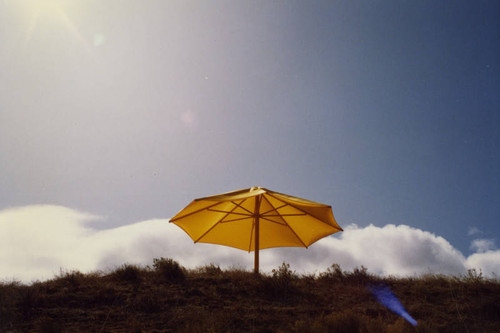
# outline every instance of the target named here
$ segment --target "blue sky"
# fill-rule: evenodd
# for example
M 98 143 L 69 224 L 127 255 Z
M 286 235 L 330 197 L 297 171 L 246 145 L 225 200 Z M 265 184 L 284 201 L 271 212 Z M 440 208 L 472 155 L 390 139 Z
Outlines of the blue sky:
M 92 228 L 103 230 L 153 219 L 168 219 L 194 198 L 253 186 L 257 186 L 330 204 L 340 226 L 382 227 L 388 224 L 404 225 L 441 236 L 466 257 L 477 252 L 471 242 L 485 239 L 488 251 L 495 251 L 500 231 L 499 136 L 500 116 L 500 5 L 495 1 L 262 1 L 53 1 L 3 0 L 0 6 L 0 210 L 44 204 L 55 205 L 102 217 Z

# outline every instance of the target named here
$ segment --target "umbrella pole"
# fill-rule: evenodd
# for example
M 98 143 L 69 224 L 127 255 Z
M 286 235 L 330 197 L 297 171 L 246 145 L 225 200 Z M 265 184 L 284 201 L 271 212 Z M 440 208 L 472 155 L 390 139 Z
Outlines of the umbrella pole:
M 254 259 L 254 273 L 258 274 L 259 272 L 259 219 L 257 216 L 255 226 L 255 240 Z
M 255 221 L 255 236 L 254 257 L 254 273 L 257 274 L 259 273 L 259 246 L 260 220 L 259 222 L 260 214 L 260 203 L 259 196 L 256 197 L 255 206 L 255 213 L 254 217 Z

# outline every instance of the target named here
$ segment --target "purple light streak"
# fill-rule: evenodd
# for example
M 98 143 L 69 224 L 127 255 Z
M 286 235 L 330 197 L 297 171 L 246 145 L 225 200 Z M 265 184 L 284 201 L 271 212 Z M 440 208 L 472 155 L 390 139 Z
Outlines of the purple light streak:
M 387 286 L 382 285 L 380 286 L 373 286 L 369 287 L 369 289 L 380 304 L 381 304 L 402 317 L 415 327 L 417 325 L 417 321 L 413 318 L 410 315 L 405 309 L 398 299 Z

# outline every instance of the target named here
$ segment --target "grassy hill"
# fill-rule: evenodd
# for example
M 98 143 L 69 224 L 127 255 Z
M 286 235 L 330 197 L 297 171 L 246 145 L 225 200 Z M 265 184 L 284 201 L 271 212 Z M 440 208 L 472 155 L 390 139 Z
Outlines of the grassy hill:
M 417 278 L 382 278 L 371 275 L 363 268 L 347 272 L 334 265 L 321 275 L 298 276 L 285 263 L 267 275 L 256 275 L 250 272 L 238 270 L 224 271 L 213 265 L 187 271 L 172 259 L 154 259 L 152 267 L 123 266 L 109 273 L 83 274 L 79 272 L 66 272 L 48 281 L 24 285 L 16 282 L 0 283 L 0 332 L 322 332 L 500 332 L 500 281 L 486 279 L 473 270 L 467 276 L 455 277 L 430 275 Z M 376 301 L 370 290 L 374 286 L 385 286 L 391 289 L 419 325 L 414 326 Z

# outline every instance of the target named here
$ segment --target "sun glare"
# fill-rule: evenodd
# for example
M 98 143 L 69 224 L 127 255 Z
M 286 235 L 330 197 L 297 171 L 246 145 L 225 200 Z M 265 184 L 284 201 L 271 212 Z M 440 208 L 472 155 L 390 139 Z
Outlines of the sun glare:
M 28 23 L 24 35 L 24 43 L 28 43 L 30 41 L 40 25 L 48 22 L 52 23 L 57 22 L 62 23 L 67 30 L 84 45 L 86 44 L 78 30 L 75 26 L 73 22 L 67 14 L 68 7 L 70 6 L 72 1 L 66 0 L 4 0 L 5 4 L 15 7 L 22 13 L 27 16 Z

